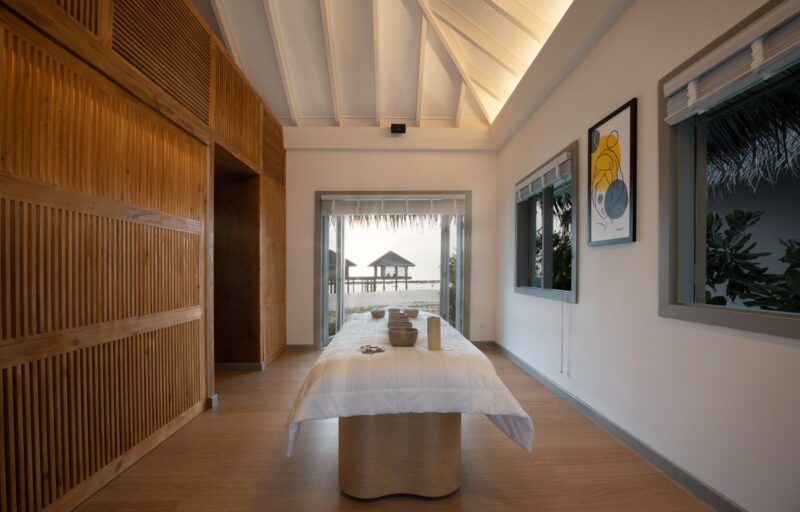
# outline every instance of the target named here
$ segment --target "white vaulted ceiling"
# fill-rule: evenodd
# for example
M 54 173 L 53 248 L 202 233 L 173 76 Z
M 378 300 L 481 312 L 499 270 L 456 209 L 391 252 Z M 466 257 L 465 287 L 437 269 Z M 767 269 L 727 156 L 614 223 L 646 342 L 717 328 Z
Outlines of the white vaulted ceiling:
M 573 0 L 193 0 L 214 29 L 218 30 L 234 59 L 285 126 L 384 126 L 394 122 L 426 127 L 490 126 Z

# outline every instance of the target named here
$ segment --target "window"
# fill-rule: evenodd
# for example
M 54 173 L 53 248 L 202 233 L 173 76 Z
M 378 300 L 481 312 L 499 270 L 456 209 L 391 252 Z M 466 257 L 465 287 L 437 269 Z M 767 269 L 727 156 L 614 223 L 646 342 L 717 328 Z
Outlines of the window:
M 664 121 L 661 144 L 661 186 L 662 274 L 660 308 L 661 315 L 800 338 L 800 125 L 800 19 L 782 4 L 755 14 L 754 20 L 727 40 L 662 81 Z
M 576 234 L 573 219 L 575 212 L 573 198 L 577 197 L 577 180 L 573 180 L 573 173 L 577 166 L 577 141 L 515 185 L 516 213 L 516 292 L 571 302 L 576 302 Z

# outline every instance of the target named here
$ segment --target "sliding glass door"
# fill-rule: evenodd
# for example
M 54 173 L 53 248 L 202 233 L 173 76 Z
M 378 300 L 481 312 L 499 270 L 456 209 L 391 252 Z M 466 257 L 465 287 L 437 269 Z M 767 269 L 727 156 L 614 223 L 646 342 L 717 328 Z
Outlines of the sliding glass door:
M 318 269 L 319 275 L 319 323 L 320 345 L 324 348 L 351 315 L 389 306 L 411 307 L 437 314 L 463 333 L 465 321 L 465 269 L 468 258 L 466 247 L 468 217 L 465 195 L 439 195 L 427 194 L 403 195 L 391 194 L 354 196 L 323 195 L 320 200 Z

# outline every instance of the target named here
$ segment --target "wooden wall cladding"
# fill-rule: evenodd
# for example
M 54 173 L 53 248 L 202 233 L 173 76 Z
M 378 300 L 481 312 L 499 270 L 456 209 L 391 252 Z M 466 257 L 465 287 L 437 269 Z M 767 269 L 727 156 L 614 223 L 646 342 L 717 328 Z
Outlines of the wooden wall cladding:
M 101 0 L 51 0 L 66 14 L 94 35 L 98 35 L 98 29 L 100 14 Z
M 262 359 L 268 363 L 275 359 L 284 351 L 286 343 L 286 278 L 285 274 L 286 252 L 285 189 L 271 177 L 261 176 L 261 210 L 262 214 L 261 299 L 262 316 L 261 335 Z
M 210 110 L 211 64 L 211 36 L 188 4 L 181 0 L 113 0 L 112 48 L 205 123 L 209 124 Z
M 0 342 L 96 324 L 200 305 L 200 235 L 156 226 L 115 219 L 28 202 L 11 200 L 0 196 L 0 244 L 4 249 L 0 254 L 0 297 L 5 306 L 0 309 Z M 175 268 L 175 261 L 183 262 Z
M 197 342 L 200 336 L 200 320 L 178 325 L 32 361 L 3 369 L 0 378 L 0 420 L 2 435 L 0 450 L 0 510 L 40 510 L 67 497 L 95 474 L 205 398 L 203 370 L 204 357 L 203 348 Z
M 204 146 L 144 106 L 121 94 L 106 81 L 95 78 L 87 69 L 75 69 L 10 30 L 3 28 L 0 52 L 0 95 L 3 99 L 3 109 L 0 113 L 0 171 L 55 186 L 119 201 L 145 209 L 200 220 L 204 175 L 198 171 L 207 158 Z
M 45 36 L 7 22 L 10 17 L 0 17 L 0 512 L 73 507 L 205 408 L 207 388 L 204 306 L 204 223 L 208 148 L 130 96 Z
M 215 47 L 214 68 L 214 118 L 213 129 L 216 141 L 257 172 L 261 167 L 262 144 L 261 129 L 261 115 L 262 104 L 259 97 L 242 76 L 225 51 L 217 43 Z
M 265 175 L 269 176 L 280 184 L 285 186 L 286 154 L 283 139 L 283 128 L 280 123 L 269 110 L 265 108 L 263 117 L 262 166 L 262 171 Z

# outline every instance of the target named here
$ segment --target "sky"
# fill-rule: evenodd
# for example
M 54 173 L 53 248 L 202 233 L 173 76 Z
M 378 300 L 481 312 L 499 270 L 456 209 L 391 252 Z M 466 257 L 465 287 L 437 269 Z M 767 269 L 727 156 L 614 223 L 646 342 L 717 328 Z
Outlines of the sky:
M 350 276 L 372 276 L 374 271 L 368 265 L 388 251 L 391 250 L 417 265 L 408 270 L 413 279 L 432 280 L 439 280 L 439 276 L 441 235 L 439 226 L 413 227 L 406 226 L 393 230 L 383 225 L 379 226 L 353 226 L 347 223 L 345 229 L 345 257 L 358 265 L 350 269 Z M 333 247 L 335 238 L 331 236 Z

